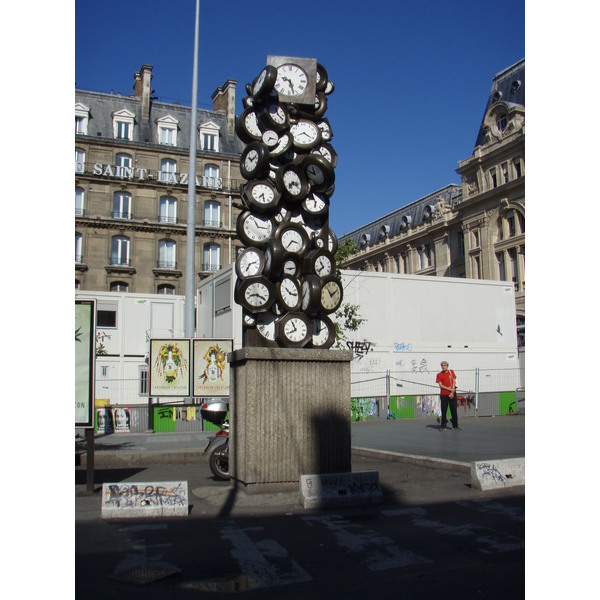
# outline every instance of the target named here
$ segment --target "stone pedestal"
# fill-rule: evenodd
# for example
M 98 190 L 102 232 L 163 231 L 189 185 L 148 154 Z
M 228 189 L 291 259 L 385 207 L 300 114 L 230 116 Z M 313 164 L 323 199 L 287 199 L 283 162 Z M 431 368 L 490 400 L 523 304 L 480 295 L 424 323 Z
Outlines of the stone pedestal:
M 248 493 L 298 490 L 301 474 L 339 473 L 351 471 L 350 390 L 350 362 L 353 356 L 351 351 L 275 348 L 243 348 L 228 355 L 231 369 L 230 438 L 229 468 L 233 483 Z

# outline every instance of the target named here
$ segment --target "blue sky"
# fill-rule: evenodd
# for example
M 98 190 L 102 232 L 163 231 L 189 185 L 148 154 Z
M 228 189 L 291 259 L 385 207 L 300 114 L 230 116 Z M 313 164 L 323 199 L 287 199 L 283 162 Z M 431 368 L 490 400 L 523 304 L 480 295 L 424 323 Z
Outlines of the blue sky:
M 241 112 L 245 86 L 261 71 L 269 54 L 316 58 L 326 69 L 335 86 L 326 114 L 334 131 L 333 145 L 339 156 L 335 190 L 330 207 L 330 224 L 338 237 L 450 183 L 461 183 L 456 171 L 458 161 L 471 156 L 494 75 L 525 56 L 525 0 L 505 0 L 500 4 L 486 0 L 422 1 L 374 0 L 313 0 L 293 1 L 201 0 L 198 106 L 211 108 L 211 93 L 228 79 L 237 80 L 236 114 Z M 133 74 L 143 63 L 154 66 L 153 89 L 160 100 L 191 105 L 195 0 L 175 0 L 169 3 L 152 0 L 105 0 L 100 4 L 75 0 L 75 82 L 78 89 L 132 94 Z

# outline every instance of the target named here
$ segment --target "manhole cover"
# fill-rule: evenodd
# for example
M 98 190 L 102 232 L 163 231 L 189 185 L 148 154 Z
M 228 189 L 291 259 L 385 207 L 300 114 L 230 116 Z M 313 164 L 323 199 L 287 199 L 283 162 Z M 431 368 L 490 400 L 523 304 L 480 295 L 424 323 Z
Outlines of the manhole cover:
M 175 567 L 143 565 L 138 565 L 109 576 L 109 578 L 130 583 L 132 583 L 144 585 L 167 577 L 182 571 Z

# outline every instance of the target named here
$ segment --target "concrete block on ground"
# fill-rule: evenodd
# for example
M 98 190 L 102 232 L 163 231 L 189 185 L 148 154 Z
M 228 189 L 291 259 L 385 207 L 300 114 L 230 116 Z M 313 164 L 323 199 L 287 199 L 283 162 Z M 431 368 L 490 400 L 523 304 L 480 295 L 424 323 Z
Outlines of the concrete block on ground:
M 382 502 L 382 492 L 377 471 L 365 471 L 361 472 L 353 472 L 322 474 L 315 474 L 301 475 L 300 482 L 300 492 L 301 504 L 307 509 L 330 507 L 376 504 Z
M 101 514 L 103 519 L 147 518 L 158 517 L 170 517 L 187 516 L 189 511 L 188 498 L 188 488 L 187 481 L 178 481 L 174 482 L 156 482 L 104 483 L 102 489 Z
M 503 459 L 471 462 L 471 483 L 472 487 L 481 490 L 502 489 L 507 487 L 520 486 L 525 485 L 525 458 L 510 458 L 508 459 Z

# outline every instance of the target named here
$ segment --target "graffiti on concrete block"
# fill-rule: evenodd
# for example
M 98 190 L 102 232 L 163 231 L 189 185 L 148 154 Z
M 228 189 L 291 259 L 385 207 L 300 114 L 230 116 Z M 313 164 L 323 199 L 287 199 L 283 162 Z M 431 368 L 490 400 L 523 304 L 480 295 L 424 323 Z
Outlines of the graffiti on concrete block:
M 481 473 L 482 479 L 488 478 L 496 482 L 500 483 L 505 484 L 506 478 L 498 469 L 494 464 L 486 463 L 477 463 L 477 470 Z
M 134 483 L 126 484 L 120 484 L 118 483 L 110 484 L 103 490 L 104 494 L 103 505 L 118 508 L 149 508 L 166 507 L 187 506 L 187 488 L 180 482 L 174 483 L 154 484 L 144 483 L 138 484 Z

